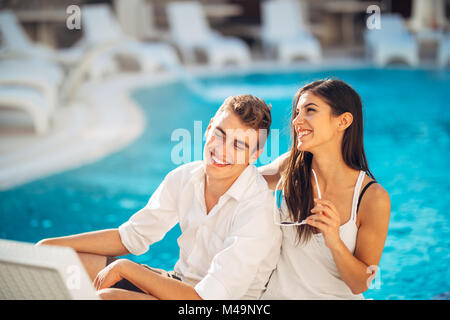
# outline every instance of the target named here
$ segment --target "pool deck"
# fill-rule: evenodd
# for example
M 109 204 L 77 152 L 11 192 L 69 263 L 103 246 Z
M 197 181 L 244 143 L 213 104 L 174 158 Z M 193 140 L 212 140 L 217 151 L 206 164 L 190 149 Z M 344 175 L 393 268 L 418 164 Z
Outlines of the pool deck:
M 79 89 L 79 93 L 73 101 L 66 105 L 60 105 L 56 110 L 48 132 L 38 136 L 33 130 L 31 122 L 27 115 L 13 111 L 2 110 L 0 137 L 0 190 L 5 190 L 42 177 L 86 164 L 97 160 L 124 147 L 138 137 L 145 128 L 145 118 L 142 114 L 140 108 L 129 98 L 130 82 L 126 82 L 126 76 L 119 77 L 100 83 L 87 83 Z
M 130 92 L 137 87 L 148 87 L 177 80 L 178 75 L 169 72 L 147 73 L 119 73 L 99 82 L 87 82 L 80 87 L 72 101 L 66 105 L 60 105 L 56 110 L 49 131 L 42 135 L 38 135 L 33 131 L 31 123 L 27 115 L 14 111 L 3 110 L 0 119 L 0 191 L 9 189 L 34 180 L 93 162 L 121 149 L 139 137 L 145 128 L 145 118 L 139 105 L 130 98 Z M 319 66 L 304 62 L 286 66 L 265 61 L 253 62 L 249 67 L 228 67 L 224 69 L 212 69 L 204 65 L 186 68 L 188 75 L 199 76 L 237 74 L 253 72 L 276 71 L 315 70 L 323 68 L 358 68 L 370 65 L 362 58 L 325 58 Z

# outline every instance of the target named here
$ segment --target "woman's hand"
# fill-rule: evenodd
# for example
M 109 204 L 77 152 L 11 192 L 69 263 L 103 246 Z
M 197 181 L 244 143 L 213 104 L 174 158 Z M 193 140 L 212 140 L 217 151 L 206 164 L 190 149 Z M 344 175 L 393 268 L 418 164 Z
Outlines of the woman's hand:
M 340 226 L 340 216 L 336 208 L 332 202 L 327 200 L 319 199 L 314 198 L 314 201 L 316 205 L 310 212 L 315 213 L 306 219 L 307 224 L 317 228 L 322 234 L 324 238 L 326 244 L 329 249 L 333 249 L 335 247 L 340 244 L 341 240 L 339 232 Z
M 125 264 L 129 262 L 128 260 L 124 259 L 119 259 L 110 264 L 100 271 L 97 275 L 94 281 L 94 286 L 96 290 L 99 290 L 110 287 L 119 281 L 123 279 L 121 273 L 121 269 Z

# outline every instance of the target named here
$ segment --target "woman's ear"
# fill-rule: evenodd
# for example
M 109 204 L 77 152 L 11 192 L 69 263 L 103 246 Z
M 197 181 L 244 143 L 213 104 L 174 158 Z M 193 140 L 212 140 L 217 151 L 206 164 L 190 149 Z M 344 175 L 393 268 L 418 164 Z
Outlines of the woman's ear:
M 339 116 L 339 122 L 338 124 L 339 130 L 345 131 L 352 123 L 353 121 L 353 116 L 350 112 L 346 112 Z

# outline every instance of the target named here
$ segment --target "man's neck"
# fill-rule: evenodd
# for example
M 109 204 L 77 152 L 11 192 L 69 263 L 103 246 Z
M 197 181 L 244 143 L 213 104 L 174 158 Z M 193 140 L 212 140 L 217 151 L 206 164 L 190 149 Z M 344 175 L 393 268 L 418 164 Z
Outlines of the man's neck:
M 227 179 L 215 179 L 206 175 L 205 176 L 205 188 L 204 192 L 206 208 L 208 214 L 212 208 L 216 205 L 220 197 L 227 192 L 227 191 L 233 184 L 239 176 Z

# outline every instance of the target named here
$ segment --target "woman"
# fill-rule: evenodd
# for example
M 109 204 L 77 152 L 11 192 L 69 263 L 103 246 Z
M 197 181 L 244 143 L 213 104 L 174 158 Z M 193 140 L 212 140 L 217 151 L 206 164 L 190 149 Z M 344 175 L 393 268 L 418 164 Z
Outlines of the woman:
M 263 299 L 363 299 L 362 293 L 367 290 L 375 274 L 387 236 L 390 213 L 390 196 L 375 179 L 368 167 L 363 144 L 363 128 L 362 105 L 359 95 L 348 85 L 340 80 L 329 79 L 312 82 L 299 90 L 294 99 L 292 117 L 292 127 L 293 143 L 290 151 L 271 164 L 260 169 L 272 189 L 283 191 L 276 201 L 281 200 L 280 207 L 274 204 L 274 220 L 282 227 L 283 237 L 280 259 L 271 277 Z

